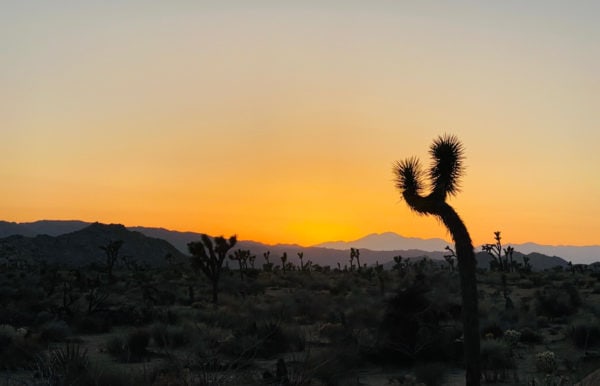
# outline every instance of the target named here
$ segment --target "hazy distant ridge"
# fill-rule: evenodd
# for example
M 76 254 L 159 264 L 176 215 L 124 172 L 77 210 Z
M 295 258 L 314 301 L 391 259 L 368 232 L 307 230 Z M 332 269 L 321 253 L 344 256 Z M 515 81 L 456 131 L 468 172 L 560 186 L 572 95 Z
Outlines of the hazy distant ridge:
M 366 263 L 373 263 L 377 260 L 382 262 L 384 258 L 390 258 L 398 254 L 408 257 L 421 256 L 426 254 L 435 258 L 441 258 L 446 245 L 452 245 L 447 241 L 439 238 L 425 239 L 410 237 L 404 237 L 392 232 L 387 232 L 380 234 L 371 234 L 359 239 L 349 242 L 339 241 L 322 243 L 311 247 L 304 247 L 296 245 L 268 245 L 250 241 L 241 241 L 236 248 L 243 248 L 250 249 L 261 257 L 263 251 L 270 250 L 272 254 L 276 255 L 285 251 L 294 258 L 297 252 L 309 249 L 319 256 L 326 255 L 332 257 L 332 261 L 347 261 L 347 251 L 351 248 L 361 248 L 361 258 Z M 79 220 L 65 221 L 42 220 L 28 223 L 19 223 L 0 221 L 0 238 L 17 234 L 31 237 L 42 234 L 56 236 L 80 230 L 91 224 Z M 559 256 L 564 259 L 577 263 L 588 264 L 600 260 L 600 246 L 551 246 L 532 243 L 511 244 L 515 250 L 524 254 L 537 253 L 549 256 Z M 172 231 L 162 228 L 140 227 L 128 227 L 129 230 L 136 231 L 150 237 L 166 240 L 181 252 L 187 254 L 187 243 L 200 239 L 200 233 Z M 475 251 L 481 251 L 481 245 L 475 245 Z
M 392 232 L 387 232 L 380 234 L 372 234 L 356 240 L 348 242 L 341 241 L 321 243 L 315 246 L 343 250 L 347 250 L 351 248 L 367 248 L 373 250 L 384 251 L 406 249 L 417 249 L 425 251 L 443 251 L 447 245 L 453 245 L 452 243 L 438 238 L 427 239 L 413 238 L 407 238 Z M 537 253 L 543 254 L 549 256 L 559 256 L 567 260 L 571 260 L 575 263 L 589 264 L 593 262 L 600 261 L 600 245 L 588 246 L 558 246 L 544 245 L 528 242 L 529 243 L 517 244 L 507 243 L 515 248 L 515 250 L 524 254 Z M 481 251 L 481 245 L 475 245 L 475 251 Z M 490 236 L 490 242 L 494 241 Z
M 322 243 L 314 246 L 318 247 L 347 250 L 351 248 L 361 248 L 380 251 L 388 251 L 404 249 L 417 249 L 427 251 L 443 251 L 447 245 L 451 245 L 448 241 L 438 238 L 425 239 L 412 237 L 405 237 L 392 232 L 387 232 L 379 234 L 375 233 L 353 241 L 348 242 L 340 241 Z

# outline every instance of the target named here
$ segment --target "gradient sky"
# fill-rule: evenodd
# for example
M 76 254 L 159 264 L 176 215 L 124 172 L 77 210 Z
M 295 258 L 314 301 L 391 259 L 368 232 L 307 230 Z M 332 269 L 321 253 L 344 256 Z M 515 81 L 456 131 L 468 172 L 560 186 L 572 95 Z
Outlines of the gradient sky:
M 39 1 L 4 2 L 0 18 L 0 219 L 21 222 L 42 219 L 73 219 L 151 226 L 227 235 L 271 243 L 290 242 L 308 245 L 331 240 L 352 240 L 370 233 L 392 231 L 408 236 L 450 238 L 436 219 L 412 215 L 393 186 L 393 162 L 415 154 L 428 164 L 427 150 L 433 138 L 445 132 L 456 134 L 465 144 L 467 172 L 459 195 L 450 201 L 464 219 L 476 245 L 492 241 L 493 231 L 502 230 L 505 241 L 579 245 L 600 244 L 600 3 L 595 1 L 415 1 L 235 1 Z

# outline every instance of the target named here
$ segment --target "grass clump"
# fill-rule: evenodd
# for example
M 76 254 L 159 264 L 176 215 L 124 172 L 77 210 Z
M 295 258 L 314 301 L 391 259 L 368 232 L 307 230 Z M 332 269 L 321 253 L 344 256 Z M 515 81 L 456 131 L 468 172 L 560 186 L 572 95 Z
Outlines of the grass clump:
M 120 361 L 125 362 L 139 362 L 148 355 L 147 348 L 150 341 L 150 333 L 147 331 L 142 329 L 138 329 L 128 333 L 126 336 L 114 336 L 107 341 L 105 345 L 107 352 Z
M 487 382 L 495 382 L 506 381 L 508 378 L 508 371 L 517 367 L 511 353 L 510 346 L 504 341 L 493 339 L 486 339 L 481 342 L 481 361 L 482 375 Z
M 569 335 L 573 343 L 576 347 L 584 350 L 589 348 L 598 346 L 600 343 L 600 325 L 597 320 L 578 320 L 571 325 Z

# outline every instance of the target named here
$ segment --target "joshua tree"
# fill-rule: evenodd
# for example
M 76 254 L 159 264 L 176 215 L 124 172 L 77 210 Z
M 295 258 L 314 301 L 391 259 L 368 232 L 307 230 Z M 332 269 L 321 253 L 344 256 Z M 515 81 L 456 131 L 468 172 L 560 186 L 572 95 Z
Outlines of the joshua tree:
M 300 262 L 300 268 L 303 272 L 305 270 L 304 263 L 303 264 L 303 259 L 304 253 L 302 252 L 298 252 L 297 254 L 299 258 Z
M 350 258 L 351 268 L 353 259 L 356 259 L 357 267 L 357 268 L 360 272 L 361 267 L 360 260 L 360 252 L 358 248 L 357 249 L 351 248 L 350 254 Z
M 400 255 L 393 257 L 394 264 L 392 268 L 392 270 L 396 270 L 402 277 L 405 272 L 405 268 L 408 266 L 408 262 L 406 259 L 403 263 L 403 257 Z
M 480 366 L 480 346 L 475 254 L 470 236 L 464 223 L 452 206 L 446 202 L 446 198 L 459 193 L 459 180 L 464 170 L 464 151 L 462 143 L 454 135 L 443 135 L 434 140 L 429 151 L 433 161 L 428 171 L 424 172 L 419 161 L 416 157 L 409 158 L 397 163 L 394 168 L 396 185 L 409 207 L 418 214 L 435 216 L 441 220 L 451 234 L 455 244 L 461 288 L 463 308 L 464 347 L 466 370 L 466 384 L 470 386 L 480 386 L 481 371 Z M 430 178 L 429 194 L 423 194 L 426 187 L 425 176 Z
M 450 266 L 451 270 L 451 272 L 454 272 L 455 270 L 455 264 L 456 254 L 454 250 L 448 246 L 446 246 L 445 249 L 449 252 L 448 254 L 443 256 L 446 261 Z
M 119 251 L 123 244 L 123 240 L 118 240 L 114 241 L 110 241 L 107 245 L 99 247 L 105 252 L 106 257 L 105 264 L 109 280 L 113 280 L 113 270 L 114 266 L 118 259 L 119 255 Z
M 282 262 L 282 269 L 284 273 L 286 272 L 287 264 L 287 254 L 285 251 L 282 256 L 280 258 Z
M 270 251 L 267 251 L 263 253 L 263 255 L 265 262 L 263 265 L 263 270 L 267 272 L 268 272 L 272 271 L 273 265 L 273 263 L 270 263 L 269 258 L 270 260 Z
M 514 269 L 515 263 L 514 265 L 513 256 L 514 248 L 510 246 L 506 248 L 502 249 L 501 236 L 501 232 L 497 230 L 494 234 L 495 244 L 484 244 L 481 249 L 486 252 L 491 256 L 493 260 L 490 264 L 490 269 L 492 270 L 496 269 L 503 272 L 512 272 Z M 503 257 L 502 252 L 505 252 Z
M 238 262 L 240 277 L 241 280 L 243 280 L 243 274 L 244 276 L 246 269 L 247 271 L 247 262 L 249 259 L 251 255 L 250 250 L 245 250 L 239 249 L 235 251 L 234 250 L 234 254 L 229 254 L 229 258 Z
M 237 242 L 236 236 L 231 236 L 228 240 L 221 236 L 214 238 L 214 243 L 208 235 L 202 233 L 200 242 L 188 242 L 188 248 L 192 256 L 192 265 L 195 269 L 200 270 L 208 277 L 212 284 L 212 301 L 216 307 L 218 300 L 218 285 L 223 264 L 229 250 L 234 247 Z

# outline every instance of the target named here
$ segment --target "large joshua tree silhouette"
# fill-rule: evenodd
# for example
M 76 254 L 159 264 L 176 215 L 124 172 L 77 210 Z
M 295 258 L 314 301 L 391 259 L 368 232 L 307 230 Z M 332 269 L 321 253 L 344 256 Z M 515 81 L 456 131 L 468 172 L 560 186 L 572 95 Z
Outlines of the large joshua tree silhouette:
M 237 238 L 234 234 L 228 240 L 221 236 L 214 238 L 214 242 L 207 234 L 201 234 L 201 241 L 188 243 L 188 247 L 189 251 L 192 255 L 192 267 L 203 272 L 211 282 L 212 286 L 212 301 L 216 308 L 218 302 L 219 282 L 223 264 L 229 250 L 235 246 L 237 242 Z
M 447 197 L 455 195 L 459 192 L 460 179 L 464 171 L 464 147 L 456 136 L 446 134 L 436 138 L 432 144 L 429 151 L 432 161 L 428 171 L 424 171 L 418 159 L 413 157 L 397 162 L 394 168 L 396 185 L 409 207 L 418 214 L 435 216 L 440 219 L 449 231 L 455 243 L 462 297 L 463 309 L 462 314 L 464 334 L 464 351 L 466 367 L 466 384 L 470 386 L 475 385 L 480 385 L 480 347 L 476 274 L 476 261 L 472 242 L 466 226 L 452 206 L 447 203 Z M 426 184 L 426 176 L 431 181 Z

